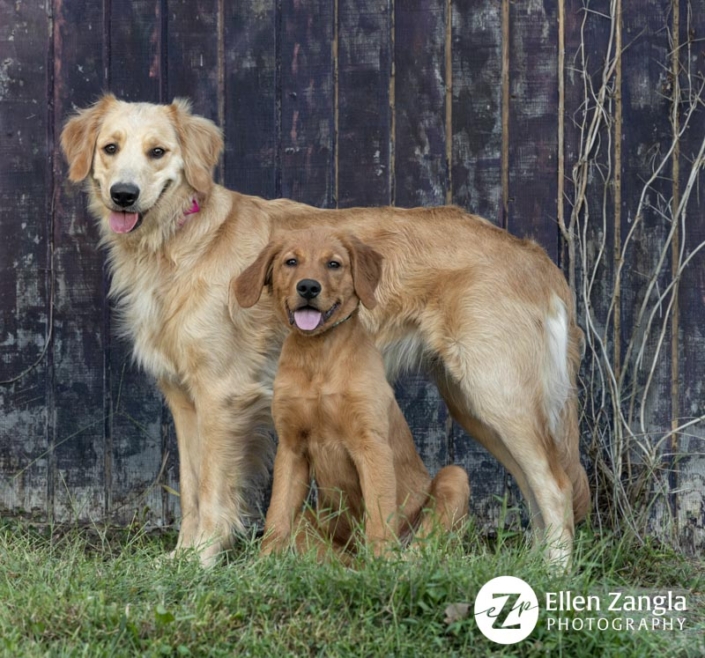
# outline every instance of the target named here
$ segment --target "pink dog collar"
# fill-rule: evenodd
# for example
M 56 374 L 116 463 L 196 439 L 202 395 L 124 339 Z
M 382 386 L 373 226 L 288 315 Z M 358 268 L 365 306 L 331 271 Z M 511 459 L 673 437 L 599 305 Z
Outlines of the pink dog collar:
M 200 211 L 200 207 L 196 198 L 195 197 L 192 199 L 192 203 L 191 207 L 183 214 L 188 215 L 197 213 Z
M 188 210 L 184 211 L 184 215 L 178 222 L 178 228 L 182 228 L 186 224 L 188 216 L 200 212 L 200 207 L 196 198 L 195 197 L 192 199 L 192 203 Z

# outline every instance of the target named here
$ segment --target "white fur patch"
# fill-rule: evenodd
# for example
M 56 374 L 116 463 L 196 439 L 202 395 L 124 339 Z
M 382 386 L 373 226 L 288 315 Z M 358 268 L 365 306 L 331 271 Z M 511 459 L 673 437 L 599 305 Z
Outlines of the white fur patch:
M 561 413 L 571 391 L 571 386 L 568 368 L 568 322 L 567 313 L 564 303 L 555 295 L 552 300 L 552 312 L 546 319 L 546 335 L 547 357 L 544 363 L 544 381 L 545 411 L 551 431 L 554 435 L 558 433 Z
M 383 354 L 387 378 L 391 382 L 395 381 L 398 376 L 405 372 L 413 370 L 419 370 L 424 362 L 425 354 L 425 344 L 419 332 L 407 333 L 403 338 L 383 347 Z

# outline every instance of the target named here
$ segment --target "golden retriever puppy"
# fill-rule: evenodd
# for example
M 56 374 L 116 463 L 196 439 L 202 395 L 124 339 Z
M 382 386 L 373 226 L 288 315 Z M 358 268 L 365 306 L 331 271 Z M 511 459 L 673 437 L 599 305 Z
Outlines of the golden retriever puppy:
M 221 132 L 211 121 L 193 115 L 183 99 L 168 105 L 121 102 L 109 94 L 67 121 L 61 137 L 72 182 L 85 181 L 92 211 L 99 223 L 112 274 L 111 289 L 124 334 L 132 340 L 136 360 L 156 379 L 174 417 L 179 448 L 182 521 L 177 548 L 196 547 L 207 566 L 243 527 L 251 495 L 267 472 L 273 444 L 270 438 L 272 383 L 281 345 L 287 331 L 278 318 L 270 294 L 250 310 L 239 306 L 229 284 L 262 252 L 275 228 L 330 226 L 349 231 L 384 257 L 374 309 L 359 309 L 360 320 L 383 353 L 389 379 L 403 369 L 423 367 L 433 376 L 454 418 L 509 469 L 525 496 L 538 540 L 545 542 L 547 558 L 558 564 L 568 563 L 575 523 L 589 508 L 588 480 L 579 459 L 576 381 L 582 336 L 575 320 L 573 296 L 562 274 L 537 244 L 515 237 L 456 207 L 406 209 L 396 208 L 316 209 L 284 199 L 268 201 L 230 191 L 214 183 L 212 174 L 223 147 Z
M 407 536 L 417 526 L 417 536 L 426 536 L 435 525 L 449 531 L 467 515 L 470 489 L 466 472 L 458 466 L 443 467 L 432 481 L 415 448 L 413 438 L 385 375 L 383 358 L 358 314 L 360 304 L 371 310 L 376 306 L 375 292 L 381 273 L 382 256 L 353 236 L 323 227 L 277 233 L 257 258 L 235 281 L 234 288 L 239 306 L 250 309 L 259 299 L 265 284 L 271 289 L 275 312 L 290 332 L 283 344 L 273 388 L 273 418 L 279 441 L 275 459 L 272 496 L 265 523 L 264 554 L 287 547 L 295 534 L 299 547 L 318 535 L 324 547 L 350 548 L 354 530 L 364 518 L 365 537 L 375 554 L 381 554 L 394 539 Z M 318 495 L 317 514 L 302 519 L 302 507 L 315 477 Z

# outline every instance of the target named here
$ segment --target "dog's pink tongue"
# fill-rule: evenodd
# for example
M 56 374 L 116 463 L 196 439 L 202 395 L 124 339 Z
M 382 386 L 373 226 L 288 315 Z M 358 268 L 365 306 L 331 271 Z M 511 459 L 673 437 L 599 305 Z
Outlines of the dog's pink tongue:
M 134 228 L 138 221 L 139 217 L 138 213 L 116 212 L 110 212 L 109 223 L 112 230 L 117 233 L 128 233 Z
M 300 330 L 310 331 L 317 328 L 321 319 L 321 312 L 313 309 L 301 309 L 294 312 L 294 317 L 296 325 Z

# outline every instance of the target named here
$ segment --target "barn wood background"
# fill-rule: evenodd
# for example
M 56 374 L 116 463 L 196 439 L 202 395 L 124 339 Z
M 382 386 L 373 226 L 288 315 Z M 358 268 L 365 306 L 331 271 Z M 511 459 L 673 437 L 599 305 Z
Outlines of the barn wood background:
M 579 302 L 583 327 L 588 306 L 598 311 L 615 298 L 608 352 L 619 370 L 656 257 L 668 240 L 667 212 L 681 197 L 705 132 L 705 109 L 696 107 L 687 130 L 668 152 L 687 109 L 676 89 L 703 79 L 705 40 L 704 0 L 592 1 L 587 7 L 579 0 L 138 0 L 0 2 L 0 512 L 23 511 L 58 520 L 131 520 L 134 515 L 161 524 L 178 518 L 178 470 L 172 421 L 152 382 L 130 364 L 129 348 L 112 335 L 105 263 L 82 191 L 69 185 L 57 141 L 66 116 L 108 89 L 127 100 L 168 102 L 177 95 L 192 98 L 195 110 L 224 127 L 227 147 L 216 176 L 230 188 L 270 198 L 284 196 L 321 206 L 459 204 L 520 235 L 534 237 L 577 283 L 586 271 L 560 229 L 576 208 L 575 166 L 586 168 L 587 182 L 574 228 L 587 238 L 582 250 L 597 262 L 592 289 Z M 673 303 L 662 309 L 665 330 L 645 347 L 659 355 L 644 408 L 647 442 L 656 454 L 661 499 L 651 517 L 671 520 L 671 535 L 689 550 L 705 547 L 705 432 L 696 419 L 705 413 L 705 310 L 705 261 L 699 253 L 680 277 Z M 451 461 L 467 466 L 473 487 L 472 509 L 489 529 L 498 522 L 502 496 L 516 502 L 517 492 L 503 468 L 454 425 L 436 391 L 421 375 L 410 375 L 396 389 L 426 463 L 432 471 Z M 690 255 L 705 238 L 699 173 L 687 207 L 688 233 L 667 253 L 663 273 L 680 247 Z M 585 131 L 612 48 L 614 66 L 608 76 L 605 117 L 592 149 L 584 150 Z M 651 186 L 630 258 L 617 278 L 622 249 L 638 211 L 644 185 L 665 153 L 667 163 Z M 611 451 L 585 417 L 582 424 L 586 454 L 623 477 Z M 588 362 L 583 377 L 585 405 L 612 422 Z M 600 499 L 601 473 L 592 467 L 592 479 Z M 642 490 L 643 504 L 659 492 L 649 485 Z

